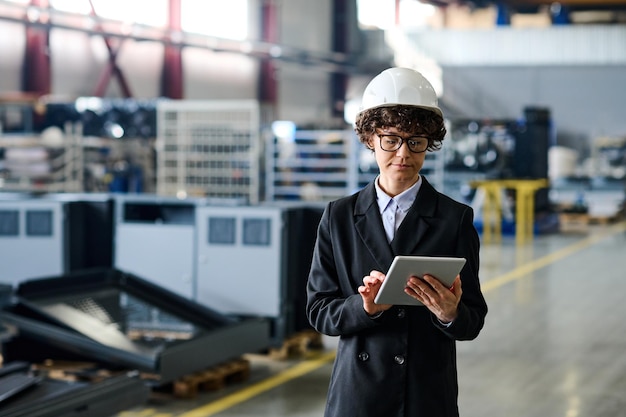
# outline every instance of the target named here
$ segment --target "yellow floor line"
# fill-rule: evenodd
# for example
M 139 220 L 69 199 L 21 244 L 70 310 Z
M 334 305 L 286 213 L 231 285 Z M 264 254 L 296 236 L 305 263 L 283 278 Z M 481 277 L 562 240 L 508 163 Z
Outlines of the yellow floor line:
M 274 376 L 210 403 L 178 415 L 177 417 L 209 417 L 243 402 L 280 385 L 309 373 L 334 360 L 336 352 L 332 351 L 324 354 L 317 358 L 305 361 Z M 613 235 L 626 230 L 626 221 L 611 227 L 607 233 L 590 236 L 576 243 L 543 257 L 539 258 L 491 280 L 482 285 L 483 292 L 491 291 L 510 282 L 521 279 L 537 270 L 595 244 Z
M 148 409 L 144 409 L 140 412 L 130 412 L 126 411 L 119 413 L 118 417 L 171 417 L 171 414 L 157 413 L 155 409 L 149 408 Z
M 611 227 L 607 232 L 590 236 L 578 242 L 542 257 L 514 269 L 506 273 L 486 282 L 481 286 L 483 292 L 489 292 L 510 282 L 521 279 L 533 272 L 537 270 L 595 244 L 613 235 L 626 230 L 626 222 L 622 222 Z
M 236 392 L 218 400 L 201 407 L 189 411 L 177 416 L 180 417 L 208 417 L 234 406 L 262 393 L 313 371 L 334 360 L 335 351 L 324 354 L 317 358 L 305 361 L 274 376 Z

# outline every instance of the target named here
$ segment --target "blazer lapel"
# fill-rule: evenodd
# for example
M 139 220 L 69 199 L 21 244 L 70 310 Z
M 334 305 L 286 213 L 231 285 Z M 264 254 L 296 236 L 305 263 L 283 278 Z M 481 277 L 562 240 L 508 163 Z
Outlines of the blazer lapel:
M 376 199 L 375 188 L 373 182 L 370 182 L 359 194 L 356 201 L 354 214 L 355 218 L 355 226 L 358 233 L 367 248 L 379 267 L 381 271 L 385 271 L 390 265 L 393 259 L 394 255 L 388 242 L 385 233 Z

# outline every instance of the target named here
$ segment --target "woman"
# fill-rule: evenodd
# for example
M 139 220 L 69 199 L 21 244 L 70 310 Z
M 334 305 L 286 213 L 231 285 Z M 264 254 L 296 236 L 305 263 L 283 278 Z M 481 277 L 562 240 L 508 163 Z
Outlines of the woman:
M 458 397 L 455 341 L 475 339 L 483 326 L 487 308 L 479 283 L 479 237 L 474 227 L 472 209 L 436 191 L 420 173 L 427 152 L 439 149 L 446 133 L 441 111 L 432 85 L 418 72 L 405 68 L 389 68 L 373 79 L 366 88 L 355 128 L 361 142 L 374 152 L 379 171 L 378 177 L 359 192 L 328 204 L 321 219 L 307 286 L 307 315 L 312 326 L 321 333 L 340 337 L 329 388 L 325 417 L 381 417 L 458 416 Z M 467 262 L 450 290 L 433 277 L 410 277 L 405 292 L 422 302 L 424 306 L 377 305 L 374 300 L 395 255 L 450 256 L 466 258 Z

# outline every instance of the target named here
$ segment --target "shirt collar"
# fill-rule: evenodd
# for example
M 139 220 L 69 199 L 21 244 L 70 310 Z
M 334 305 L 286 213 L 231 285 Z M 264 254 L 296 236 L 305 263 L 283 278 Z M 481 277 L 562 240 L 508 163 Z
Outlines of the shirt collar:
M 394 197 L 393 198 L 400 209 L 405 212 L 409 210 L 415 199 L 422 183 L 422 177 L 420 174 L 418 181 L 413 186 Z M 377 176 L 374 182 L 379 210 L 382 213 L 388 205 L 392 197 L 385 193 L 379 186 L 379 177 Z

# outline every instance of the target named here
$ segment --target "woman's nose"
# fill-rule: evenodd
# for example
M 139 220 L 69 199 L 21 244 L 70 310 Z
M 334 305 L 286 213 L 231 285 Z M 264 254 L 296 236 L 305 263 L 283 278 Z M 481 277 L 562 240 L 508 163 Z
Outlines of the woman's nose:
M 396 150 L 396 154 L 402 154 L 400 155 L 410 154 L 411 152 L 408 147 L 408 144 L 406 140 L 403 140 L 400 147 Z

